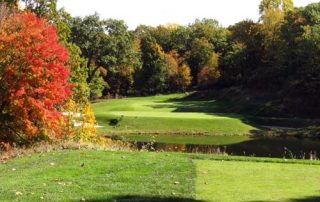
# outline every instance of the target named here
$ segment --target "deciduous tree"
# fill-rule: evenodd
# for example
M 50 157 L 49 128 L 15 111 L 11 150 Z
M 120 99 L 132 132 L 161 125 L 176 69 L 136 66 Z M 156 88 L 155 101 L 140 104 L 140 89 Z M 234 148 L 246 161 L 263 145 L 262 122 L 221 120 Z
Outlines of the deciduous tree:
M 56 28 L 43 19 L 41 19 L 30 13 L 25 12 L 17 15 L 5 21 L 0 33 L 0 130 L 3 138 L 12 139 L 17 136 L 23 137 L 27 139 L 33 139 L 41 135 L 45 135 L 49 137 L 60 137 L 59 122 L 61 115 L 58 109 L 69 97 L 72 93 L 71 86 L 68 82 L 70 73 L 67 66 L 69 55 L 67 50 L 59 41 Z

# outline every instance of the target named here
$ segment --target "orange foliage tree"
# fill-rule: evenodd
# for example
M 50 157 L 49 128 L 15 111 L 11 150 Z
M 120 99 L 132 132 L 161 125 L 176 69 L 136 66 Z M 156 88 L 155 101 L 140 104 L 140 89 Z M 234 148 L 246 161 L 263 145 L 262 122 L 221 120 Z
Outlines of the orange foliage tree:
M 69 97 L 72 93 L 71 86 L 68 82 L 69 72 L 67 65 L 69 56 L 68 52 L 64 46 L 60 44 L 57 33 L 57 29 L 45 20 L 37 17 L 33 13 L 23 12 L 7 19 L 4 23 L 0 31 L 0 138 L 9 141 L 13 141 L 17 137 L 30 140 L 43 136 L 51 138 L 57 138 L 61 137 L 60 128 L 59 124 L 61 119 L 61 114 L 58 109 Z

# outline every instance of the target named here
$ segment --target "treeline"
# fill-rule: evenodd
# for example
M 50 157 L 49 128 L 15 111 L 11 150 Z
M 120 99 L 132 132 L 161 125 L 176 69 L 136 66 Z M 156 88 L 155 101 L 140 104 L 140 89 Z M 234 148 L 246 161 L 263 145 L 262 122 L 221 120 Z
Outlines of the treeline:
M 138 95 L 146 95 L 160 93 L 180 92 L 196 89 L 209 90 L 232 87 L 239 87 L 255 91 L 274 93 L 275 97 L 279 98 L 278 106 L 284 105 L 290 108 L 299 107 L 297 114 L 320 114 L 319 100 L 320 72 L 320 3 L 316 3 L 300 8 L 295 8 L 291 0 L 263 0 L 259 6 L 260 14 L 259 22 L 245 20 L 227 28 L 221 27 L 216 20 L 208 19 L 197 20 L 187 26 L 173 24 L 164 26 L 153 27 L 141 25 L 134 30 L 129 30 L 124 21 L 111 19 L 103 20 L 96 14 L 82 18 L 78 17 L 73 17 L 64 10 L 56 10 L 56 0 L 35 0 L 26 1 L 29 9 L 53 23 L 59 28 L 60 40 L 69 47 L 73 60 L 71 60 L 77 68 L 73 72 L 71 80 L 75 85 L 75 91 L 79 98 L 86 97 L 93 99 L 102 97 L 133 94 Z M 18 1 L 5 0 L 5 2 L 12 4 Z
M 259 22 L 245 20 L 226 28 L 221 27 L 217 21 L 209 19 L 197 20 L 188 26 L 172 25 L 153 27 L 141 25 L 133 31 L 129 30 L 123 21 L 113 20 L 101 20 L 97 14 L 83 18 L 72 18 L 69 23 L 72 31 L 71 36 L 71 41 L 79 46 L 82 52 L 82 56 L 88 59 L 87 67 L 92 98 L 106 95 L 149 94 L 185 91 L 189 89 L 213 89 L 225 87 L 239 86 L 249 89 L 269 92 L 273 92 L 283 99 L 280 104 L 289 104 L 293 107 L 300 106 L 301 113 L 313 113 L 320 108 L 318 103 L 320 78 L 319 72 L 320 64 L 320 38 L 319 31 L 320 3 L 312 4 L 302 8 L 295 8 L 291 0 L 263 0 L 259 7 L 261 16 Z

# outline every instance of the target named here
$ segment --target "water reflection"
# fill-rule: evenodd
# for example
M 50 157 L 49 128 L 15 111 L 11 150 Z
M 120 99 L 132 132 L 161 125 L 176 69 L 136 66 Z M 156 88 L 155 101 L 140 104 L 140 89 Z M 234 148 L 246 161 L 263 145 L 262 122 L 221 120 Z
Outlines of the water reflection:
M 246 156 L 269 157 L 287 158 L 308 159 L 316 160 L 320 154 L 320 139 L 314 138 L 307 138 L 285 137 L 262 137 L 260 138 L 253 138 L 247 141 L 242 142 L 228 145 L 210 145 L 178 144 L 163 143 L 153 142 L 133 142 L 133 147 L 139 150 L 160 151 L 180 152 L 191 153 L 221 154 L 229 155 Z

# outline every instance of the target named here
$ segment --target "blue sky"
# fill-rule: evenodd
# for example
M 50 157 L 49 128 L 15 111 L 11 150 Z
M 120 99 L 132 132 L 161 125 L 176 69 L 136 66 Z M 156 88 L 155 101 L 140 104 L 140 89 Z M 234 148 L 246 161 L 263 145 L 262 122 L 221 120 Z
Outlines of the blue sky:
M 142 24 L 156 26 L 160 24 L 164 24 L 175 23 L 185 25 L 192 23 L 195 19 L 208 18 L 216 19 L 224 26 L 230 25 L 245 19 L 251 19 L 257 21 L 259 17 L 258 6 L 261 0 L 88 0 L 58 0 L 58 8 L 63 7 L 74 16 L 79 16 L 83 17 L 92 14 L 96 12 L 104 19 L 112 18 L 125 20 L 130 29 L 134 29 L 137 25 Z M 315 0 L 293 0 L 296 7 L 304 6 L 311 3 L 320 1 Z

